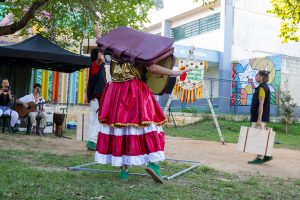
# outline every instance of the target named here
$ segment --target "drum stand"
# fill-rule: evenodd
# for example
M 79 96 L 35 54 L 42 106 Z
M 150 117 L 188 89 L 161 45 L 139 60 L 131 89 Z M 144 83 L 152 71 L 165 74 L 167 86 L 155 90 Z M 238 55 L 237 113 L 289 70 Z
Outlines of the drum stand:
M 171 102 L 170 100 L 170 104 L 165 111 L 168 111 L 169 115 L 169 118 L 171 116 L 175 129 L 177 129 L 176 121 L 175 120 L 173 114 L 171 110 Z M 170 94 L 170 96 L 169 99 L 171 96 Z

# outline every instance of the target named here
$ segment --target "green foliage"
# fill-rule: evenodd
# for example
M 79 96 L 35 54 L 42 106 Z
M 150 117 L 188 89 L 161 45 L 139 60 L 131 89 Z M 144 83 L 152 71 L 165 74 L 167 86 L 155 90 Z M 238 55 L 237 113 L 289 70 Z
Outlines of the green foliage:
M 300 1 L 298 0 L 272 0 L 271 3 L 273 7 L 272 9 L 268 11 L 270 13 L 274 15 L 282 20 L 281 25 L 281 27 L 279 37 L 282 38 L 282 42 L 294 41 L 298 42 L 300 39 L 299 27 L 300 23 Z
M 164 1 L 162 0 L 153 0 L 155 8 L 158 10 L 165 8 L 164 7 Z
M 292 124 L 295 121 L 294 110 L 296 106 L 296 105 L 293 101 L 293 99 L 290 94 L 288 90 L 286 91 L 282 91 L 280 95 L 280 113 L 282 122 L 285 124 L 286 128 L 286 135 L 288 132 L 288 125 Z
M 194 0 L 194 2 L 199 2 L 203 4 L 201 5 L 211 5 L 215 4 L 218 0 Z
M 195 107 L 187 107 L 185 108 L 184 108 L 182 112 L 187 113 L 196 113 L 196 111 Z
M 72 0 L 51 0 L 42 7 L 42 8 L 35 13 L 34 19 L 30 20 L 26 27 L 20 31 L 20 35 L 28 35 L 28 28 L 33 27 L 44 36 L 61 45 L 74 45 L 74 42 L 80 42 L 85 38 L 94 38 L 95 35 L 93 27 L 97 21 L 103 28 L 104 33 L 119 26 L 129 26 L 137 29 L 142 28 L 144 23 L 147 22 L 147 15 L 148 11 L 153 5 L 153 0 L 91 0 L 87 1 L 83 0 L 76 1 Z M 11 2 L 5 2 L 4 6 L 1 10 L 0 16 L 4 16 L 11 12 L 14 16 L 14 21 L 19 21 L 24 15 L 26 11 L 35 0 L 19 0 L 13 3 Z

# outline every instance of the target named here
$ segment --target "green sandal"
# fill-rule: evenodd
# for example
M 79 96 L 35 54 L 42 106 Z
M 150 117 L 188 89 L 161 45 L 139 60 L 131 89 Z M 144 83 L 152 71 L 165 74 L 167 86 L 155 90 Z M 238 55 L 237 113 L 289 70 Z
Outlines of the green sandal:
M 164 183 L 163 179 L 160 172 L 160 166 L 159 164 L 149 163 L 146 169 L 145 169 L 147 173 L 151 176 L 154 181 L 162 184 Z
M 129 179 L 129 173 L 127 169 L 121 168 L 119 176 L 120 180 L 124 181 L 123 180 L 125 181 Z

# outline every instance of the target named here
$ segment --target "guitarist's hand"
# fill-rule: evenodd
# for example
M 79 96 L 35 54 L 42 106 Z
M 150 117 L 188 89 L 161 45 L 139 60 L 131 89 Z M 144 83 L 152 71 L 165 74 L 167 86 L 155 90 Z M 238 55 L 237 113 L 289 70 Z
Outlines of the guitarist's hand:
M 28 104 L 24 103 L 23 102 L 23 106 L 27 109 L 29 107 Z

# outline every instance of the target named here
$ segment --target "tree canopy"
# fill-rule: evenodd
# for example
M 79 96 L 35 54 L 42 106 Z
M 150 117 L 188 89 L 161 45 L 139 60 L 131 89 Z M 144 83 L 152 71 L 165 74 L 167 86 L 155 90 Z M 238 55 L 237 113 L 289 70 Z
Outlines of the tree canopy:
M 274 14 L 276 14 L 274 15 L 282 20 L 281 25 L 279 37 L 282 38 L 282 42 L 294 41 L 299 42 L 300 40 L 300 0 L 273 0 L 271 1 L 273 8 L 267 12 Z
M 8 0 L 3 3 L 0 3 L 0 18 L 7 16 L 10 12 L 13 16 L 13 23 L 0 26 L 0 36 L 17 33 L 21 35 L 28 35 L 28 28 L 33 28 L 47 38 L 62 45 L 70 45 L 72 41 L 80 42 L 85 38 L 94 38 L 94 26 L 97 21 L 103 28 L 103 32 L 106 32 L 118 26 L 129 26 L 138 29 L 147 21 L 147 15 L 148 11 L 153 5 L 153 0 L 75 0 L 14 0 L 8 1 Z

